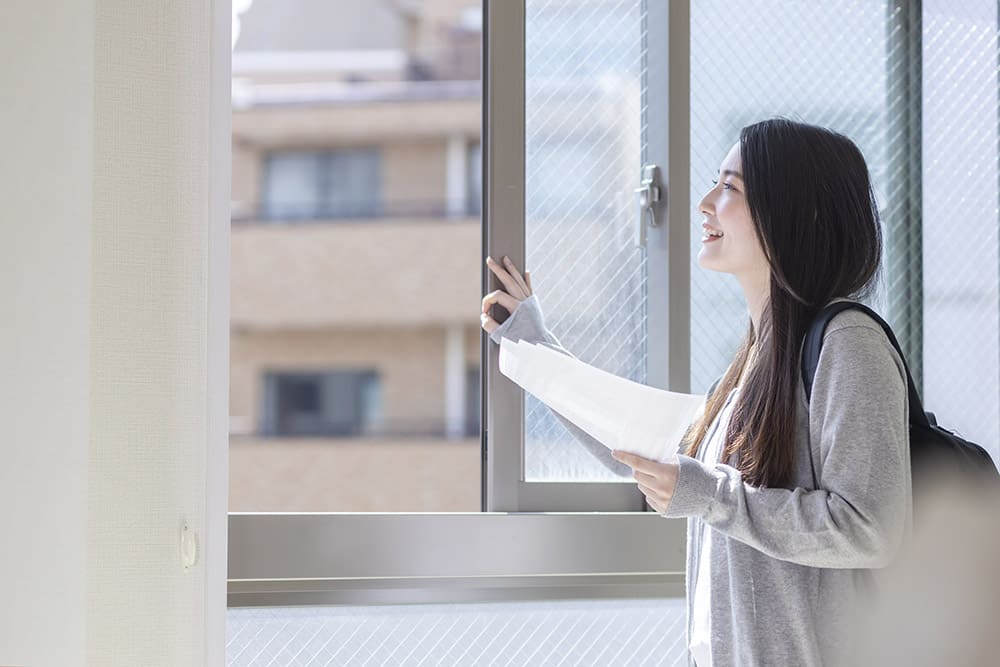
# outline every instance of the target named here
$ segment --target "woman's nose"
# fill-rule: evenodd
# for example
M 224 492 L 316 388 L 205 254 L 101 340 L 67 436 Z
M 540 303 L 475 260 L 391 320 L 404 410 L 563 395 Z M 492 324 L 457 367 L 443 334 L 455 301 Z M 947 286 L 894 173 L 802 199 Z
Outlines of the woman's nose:
M 709 195 L 706 195 L 699 203 L 698 210 L 703 214 L 707 215 L 711 215 L 713 208 L 712 208 Z

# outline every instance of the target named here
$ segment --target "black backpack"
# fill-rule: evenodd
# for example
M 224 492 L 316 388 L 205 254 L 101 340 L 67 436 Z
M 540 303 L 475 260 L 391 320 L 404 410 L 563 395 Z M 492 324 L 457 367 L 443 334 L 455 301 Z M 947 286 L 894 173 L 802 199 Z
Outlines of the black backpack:
M 802 369 L 807 399 L 811 396 L 811 387 L 819 359 L 825 329 L 833 316 L 844 310 L 852 308 L 863 311 L 880 324 L 906 367 L 909 408 L 912 490 L 915 500 L 924 488 L 943 474 L 950 474 L 963 483 L 967 481 L 991 485 L 1000 479 L 1000 475 L 988 452 L 983 448 L 938 425 L 933 413 L 925 412 L 901 350 L 889 325 L 876 313 L 866 305 L 853 301 L 839 301 L 828 305 L 815 316 L 807 332 L 802 353 Z

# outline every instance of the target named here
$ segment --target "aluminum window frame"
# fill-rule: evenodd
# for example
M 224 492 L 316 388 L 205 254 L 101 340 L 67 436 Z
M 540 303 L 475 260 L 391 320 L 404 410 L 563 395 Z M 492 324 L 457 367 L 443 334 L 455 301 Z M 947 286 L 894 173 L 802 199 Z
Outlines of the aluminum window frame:
M 644 35 L 666 35 L 665 39 L 646 40 L 643 92 L 643 164 L 657 164 L 661 171 L 661 200 L 653 207 L 658 226 L 646 228 L 648 330 L 658 343 L 649 347 L 647 385 L 686 393 L 690 386 L 690 112 L 690 15 L 688 2 L 643 2 Z M 525 267 L 525 2 L 487 0 L 484 34 L 483 169 L 484 173 L 483 294 L 504 287 L 485 265 L 486 256 L 510 256 L 517 266 Z M 645 498 L 631 479 L 620 482 L 525 482 L 523 390 L 499 372 L 499 347 L 483 332 L 482 358 L 486 367 L 483 412 L 485 416 L 484 511 L 647 511 Z M 636 165 L 635 184 L 638 188 L 640 165 Z
M 897 219 L 905 220 L 911 231 L 901 237 L 889 236 L 885 255 L 893 257 L 902 275 L 896 283 L 900 289 L 889 291 L 887 309 L 893 320 L 893 328 L 918 391 L 923 396 L 923 361 L 924 347 L 923 324 L 923 249 L 922 100 L 923 0 L 890 0 L 886 6 L 887 51 L 897 57 L 887 63 L 887 108 L 893 108 L 892 100 L 902 100 L 899 114 L 888 114 L 888 136 L 904 137 L 887 169 L 887 191 L 900 193 Z

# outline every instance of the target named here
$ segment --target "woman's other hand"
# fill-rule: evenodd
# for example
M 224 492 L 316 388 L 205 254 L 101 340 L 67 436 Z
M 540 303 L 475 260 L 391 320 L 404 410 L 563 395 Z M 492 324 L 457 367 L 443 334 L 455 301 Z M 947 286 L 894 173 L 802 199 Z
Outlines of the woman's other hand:
M 512 314 L 520 303 L 533 294 L 530 278 L 530 271 L 526 271 L 523 278 L 511 260 L 506 255 L 503 259 L 503 266 L 488 256 L 486 260 L 487 266 L 495 273 L 507 290 L 495 290 L 483 297 L 482 303 L 481 326 L 488 334 L 493 332 L 500 325 L 491 317 L 489 310 L 493 304 L 498 304 Z
M 611 454 L 614 459 L 633 468 L 633 477 L 637 482 L 640 490 L 646 498 L 647 502 L 657 513 L 662 514 L 668 510 L 678 480 L 679 464 L 675 456 L 662 462 L 651 460 L 632 453 L 614 449 Z

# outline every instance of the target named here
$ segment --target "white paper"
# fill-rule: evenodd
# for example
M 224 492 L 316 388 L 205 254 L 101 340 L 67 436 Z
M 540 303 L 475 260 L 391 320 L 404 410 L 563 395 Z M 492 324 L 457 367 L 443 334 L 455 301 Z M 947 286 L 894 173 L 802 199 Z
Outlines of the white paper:
M 631 452 L 652 460 L 663 461 L 673 458 L 689 425 L 704 408 L 706 395 L 674 392 L 644 385 L 597 368 L 543 345 L 501 338 L 499 361 L 500 372 L 610 449 Z

